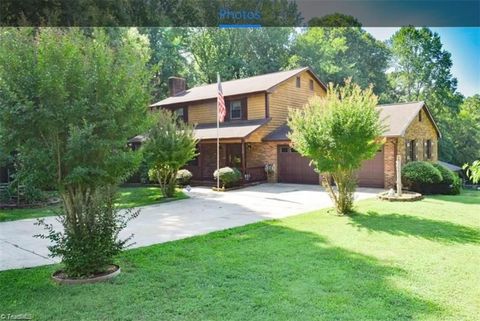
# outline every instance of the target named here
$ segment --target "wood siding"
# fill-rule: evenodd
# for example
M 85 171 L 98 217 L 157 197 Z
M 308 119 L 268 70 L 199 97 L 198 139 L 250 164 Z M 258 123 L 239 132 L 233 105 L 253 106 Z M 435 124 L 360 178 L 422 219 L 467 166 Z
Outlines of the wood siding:
M 289 108 L 302 108 L 307 103 L 309 98 L 315 95 L 320 96 L 325 96 L 325 90 L 321 86 L 307 70 L 299 74 L 301 85 L 299 89 L 296 85 L 296 77 L 293 77 L 275 87 L 269 95 L 269 114 L 271 121 L 249 137 L 247 141 L 254 142 L 260 142 L 262 138 L 286 122 L 288 118 L 288 112 Z M 310 90 L 310 80 L 314 80 L 314 90 Z

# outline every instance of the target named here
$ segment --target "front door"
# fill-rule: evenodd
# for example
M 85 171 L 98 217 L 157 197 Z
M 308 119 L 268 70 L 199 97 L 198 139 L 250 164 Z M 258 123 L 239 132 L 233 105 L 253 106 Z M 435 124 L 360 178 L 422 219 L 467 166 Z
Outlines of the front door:
M 234 168 L 242 169 L 243 162 L 242 157 L 242 145 L 240 144 L 227 144 L 226 155 L 226 160 L 227 166 Z

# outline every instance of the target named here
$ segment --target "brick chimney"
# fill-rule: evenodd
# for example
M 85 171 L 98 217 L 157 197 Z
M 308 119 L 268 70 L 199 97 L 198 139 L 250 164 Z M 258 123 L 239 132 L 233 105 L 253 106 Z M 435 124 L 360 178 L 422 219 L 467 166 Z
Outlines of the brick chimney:
M 186 81 L 184 78 L 176 77 L 169 77 L 168 80 L 169 94 L 170 96 L 174 96 L 181 92 L 185 91 L 186 89 Z

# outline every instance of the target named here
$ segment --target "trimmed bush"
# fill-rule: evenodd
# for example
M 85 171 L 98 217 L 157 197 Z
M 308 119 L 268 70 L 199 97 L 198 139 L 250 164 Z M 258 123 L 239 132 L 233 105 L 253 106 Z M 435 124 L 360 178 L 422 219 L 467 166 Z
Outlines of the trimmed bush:
M 242 176 L 241 172 L 236 168 L 224 167 L 217 170 L 215 171 L 213 176 L 216 180 L 218 175 L 220 175 L 219 178 L 221 183 L 224 188 L 233 186 L 239 183 L 242 177 Z
M 432 165 L 440 172 L 442 176 L 442 180 L 441 183 L 442 183 L 450 185 L 454 182 L 454 175 L 455 175 L 452 171 L 437 163 L 433 163 Z
M 182 169 L 178 171 L 176 175 L 176 179 L 177 185 L 182 186 L 190 185 L 189 184 L 193 176 L 191 172 L 185 169 Z
M 439 193 L 439 184 L 442 180 L 442 176 L 439 170 L 432 165 L 431 163 L 422 161 L 414 161 L 406 164 L 402 169 L 402 179 L 404 186 L 413 191 L 418 192 L 424 194 L 435 194 Z
M 402 179 L 405 185 L 422 184 L 436 184 L 442 182 L 442 176 L 439 170 L 434 167 L 431 163 L 422 161 L 414 161 L 406 164 L 402 169 Z

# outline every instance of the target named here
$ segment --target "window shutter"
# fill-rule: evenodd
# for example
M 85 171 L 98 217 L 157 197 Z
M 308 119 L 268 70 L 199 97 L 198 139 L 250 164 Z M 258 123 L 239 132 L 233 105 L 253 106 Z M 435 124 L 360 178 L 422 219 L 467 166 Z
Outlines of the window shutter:
M 225 107 L 226 112 L 225 117 L 225 121 L 229 121 L 230 119 L 230 101 L 228 100 L 223 101 L 225 102 L 225 105 L 226 109 Z M 217 104 L 216 107 L 217 108 L 218 108 Z
M 242 115 L 242 120 L 247 120 L 248 118 L 248 113 L 247 98 L 243 98 L 241 101 Z
M 414 146 L 414 150 L 413 148 L 414 153 L 413 157 L 414 159 L 412 160 L 416 161 L 418 158 L 418 153 L 419 155 L 418 151 L 419 145 L 417 140 L 414 140 L 413 142 Z
M 407 141 L 405 143 L 405 150 L 406 162 L 410 161 L 411 160 L 410 157 L 410 143 L 411 142 Z

